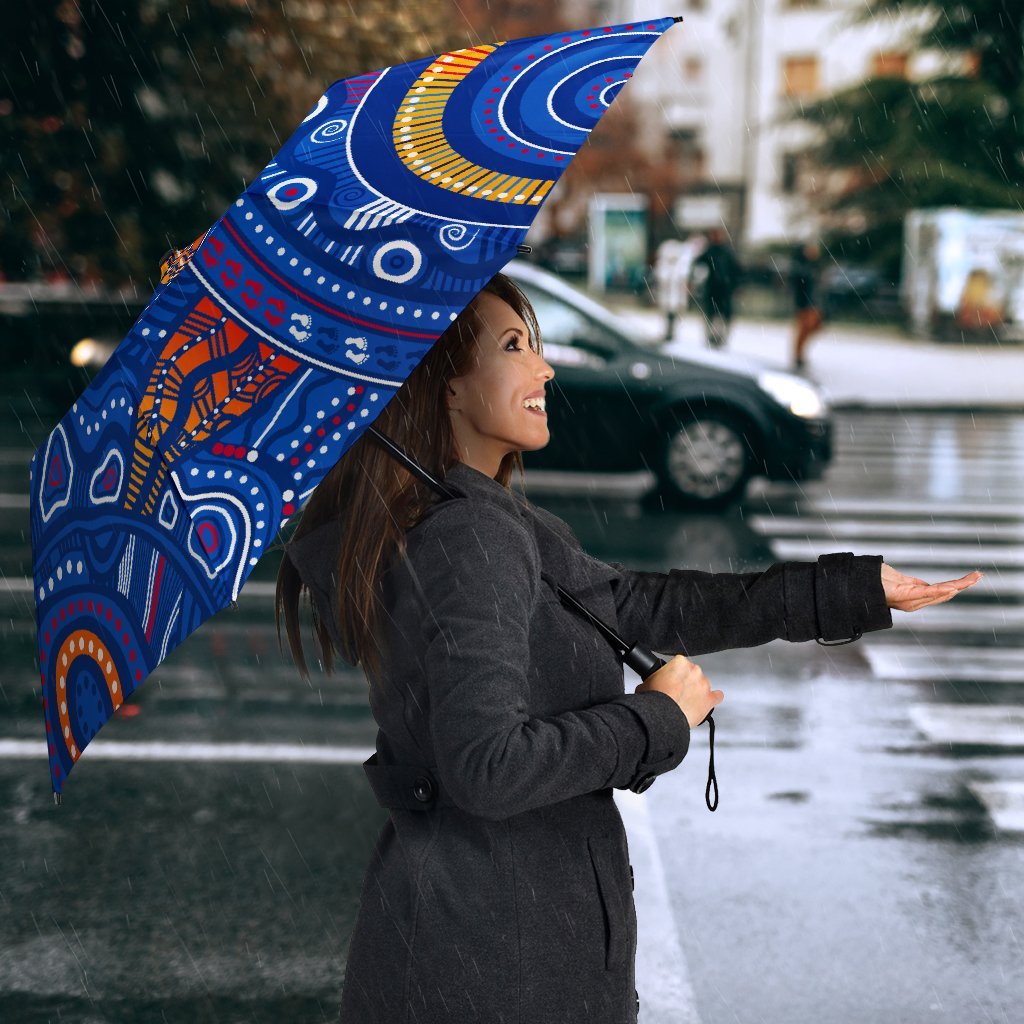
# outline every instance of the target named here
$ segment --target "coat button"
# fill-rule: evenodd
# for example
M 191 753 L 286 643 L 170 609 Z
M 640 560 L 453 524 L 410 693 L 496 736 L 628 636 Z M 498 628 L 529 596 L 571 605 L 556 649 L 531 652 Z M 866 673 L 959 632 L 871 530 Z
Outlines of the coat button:
M 429 777 L 423 776 L 416 777 L 413 787 L 413 795 L 417 800 L 425 803 L 433 799 L 435 793 L 435 789 L 432 781 Z
M 649 773 L 642 776 L 629 787 L 634 793 L 640 794 L 646 791 L 655 780 L 657 775 Z

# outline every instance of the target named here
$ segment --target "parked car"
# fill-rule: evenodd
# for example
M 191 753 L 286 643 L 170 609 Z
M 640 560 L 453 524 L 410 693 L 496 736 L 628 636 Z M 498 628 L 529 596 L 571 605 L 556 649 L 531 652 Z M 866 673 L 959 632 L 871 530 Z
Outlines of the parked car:
M 548 386 L 547 413 L 551 439 L 545 448 L 522 455 L 526 469 L 604 473 L 653 472 L 656 490 L 674 504 L 705 508 L 719 508 L 739 500 L 753 476 L 790 482 L 819 478 L 832 457 L 830 416 L 825 395 L 805 378 L 768 369 L 730 353 L 656 351 L 633 340 L 631 325 L 587 295 L 540 268 L 522 261 L 513 261 L 504 269 L 528 295 L 540 323 L 544 355 L 557 374 Z

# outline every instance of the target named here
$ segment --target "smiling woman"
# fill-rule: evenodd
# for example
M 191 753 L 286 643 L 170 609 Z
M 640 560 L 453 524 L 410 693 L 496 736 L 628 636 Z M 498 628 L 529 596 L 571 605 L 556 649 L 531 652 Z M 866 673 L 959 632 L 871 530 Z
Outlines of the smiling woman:
M 484 293 L 479 302 L 480 332 L 476 340 L 471 372 L 448 381 L 449 399 L 448 404 L 460 460 L 492 478 L 496 475 L 503 459 L 514 451 L 535 450 L 546 445 L 550 437 L 546 420 L 544 384 L 554 376 L 554 371 L 541 354 L 540 341 L 512 306 L 496 294 Z
M 554 374 L 543 360 L 540 328 L 528 298 L 508 276 L 496 274 L 432 346 L 373 424 L 437 479 L 460 461 L 487 466 L 486 475 L 508 488 L 515 467 L 524 474 L 521 451 L 544 446 L 549 438 L 544 418 L 523 408 L 523 398 L 543 391 L 544 379 Z M 406 531 L 414 526 L 436 499 L 436 494 L 385 451 L 367 431 L 355 441 L 309 498 L 293 537 L 293 545 L 326 524 L 334 524 L 344 542 L 337 550 L 336 577 L 330 584 L 338 615 L 321 617 L 313 604 L 316 635 L 324 654 L 324 669 L 332 671 L 335 652 L 351 663 L 376 671 L 381 666 L 374 638 L 380 615 L 379 587 L 374 585 L 391 559 L 404 555 Z M 288 560 L 282 561 L 277 590 L 278 621 L 284 615 L 291 651 L 303 675 L 308 676 L 298 625 L 298 601 L 303 582 Z M 372 521 L 374 530 L 358 528 Z M 450 402 L 462 408 L 452 412 Z
M 365 668 L 370 708 L 379 727 L 375 753 L 363 766 L 379 803 L 389 811 L 364 878 L 360 905 L 349 945 L 340 1015 L 341 1024 L 440 1024 L 454 1020 L 517 1020 L 540 1024 L 577 1020 L 636 1024 L 636 919 L 625 827 L 612 793 L 617 788 L 639 793 L 683 761 L 694 729 L 723 698 L 689 656 L 776 640 L 844 641 L 893 624 L 889 609 L 948 599 L 952 591 L 896 574 L 877 556 L 823 555 L 815 562 L 786 562 L 755 573 L 643 572 L 590 557 L 567 524 L 509 487 L 511 467 L 550 439 L 541 397 L 554 372 L 542 354 L 539 328 L 530 304 L 512 281 L 499 273 L 438 340 L 379 416 L 381 431 L 454 494 L 440 501 L 369 434 L 357 440 L 312 496 L 280 569 L 277 608 L 285 611 L 292 650 L 305 673 L 297 620 L 299 591 L 308 589 L 327 669 L 335 650 Z M 598 631 L 561 603 L 556 585 L 580 596 L 595 615 L 636 645 L 679 653 L 627 694 L 622 661 Z

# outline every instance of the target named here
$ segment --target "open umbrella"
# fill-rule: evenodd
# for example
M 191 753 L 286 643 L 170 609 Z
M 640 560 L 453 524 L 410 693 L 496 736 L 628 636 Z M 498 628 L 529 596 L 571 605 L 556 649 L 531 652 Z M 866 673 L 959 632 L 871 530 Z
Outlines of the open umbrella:
M 34 454 L 31 465 L 31 534 L 41 687 L 52 784 L 57 802 L 69 772 L 102 725 L 164 658 L 205 620 L 234 601 L 259 558 L 329 470 L 376 417 L 445 328 L 516 252 L 548 193 L 654 41 L 679 18 L 664 18 L 474 46 L 338 81 L 328 88 L 277 155 L 164 281 L 111 358 Z

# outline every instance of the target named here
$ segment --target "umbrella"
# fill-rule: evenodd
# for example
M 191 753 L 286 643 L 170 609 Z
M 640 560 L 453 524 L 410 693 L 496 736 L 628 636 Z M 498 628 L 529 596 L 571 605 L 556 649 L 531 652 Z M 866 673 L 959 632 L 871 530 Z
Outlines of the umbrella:
M 356 76 L 331 84 L 264 171 L 167 274 L 125 339 L 32 457 L 30 511 L 40 676 L 52 786 L 57 803 L 69 772 L 102 725 L 168 654 L 214 613 L 234 603 L 261 555 L 343 453 L 373 421 L 443 331 L 515 253 L 552 187 L 655 40 L 680 18 L 663 18 L 473 46 Z

